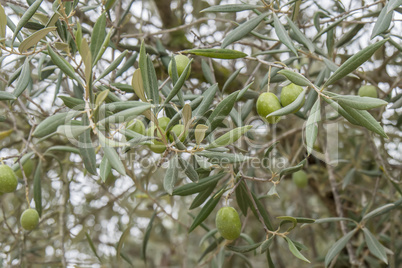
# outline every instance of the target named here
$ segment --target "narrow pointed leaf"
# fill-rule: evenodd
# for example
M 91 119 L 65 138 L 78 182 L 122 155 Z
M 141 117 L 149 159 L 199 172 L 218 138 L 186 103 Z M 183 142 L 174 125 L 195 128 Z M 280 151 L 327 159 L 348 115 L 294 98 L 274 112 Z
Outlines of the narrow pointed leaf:
M 389 103 L 385 101 L 378 98 L 364 97 L 357 96 L 353 95 L 338 95 L 331 98 L 336 101 L 340 104 L 349 106 L 355 109 L 362 110 L 366 110 L 383 106 L 388 104 Z
M 25 12 L 22 16 L 17 25 L 14 31 L 11 43 L 15 43 L 14 42 L 17 36 L 22 28 L 32 17 L 40 6 L 43 1 L 44 0 L 36 0 L 36 1 L 32 3 L 32 4 Z
M 241 246 L 227 245 L 226 248 L 232 251 L 242 253 L 246 253 L 254 250 L 258 248 L 262 243 L 263 242 L 258 242 L 260 243 L 257 243 L 250 245 Z
M 199 180 L 199 176 L 197 172 L 195 171 L 194 166 L 180 157 L 178 158 L 180 166 L 185 173 L 188 177 L 188 178 L 194 182 L 198 182 Z
M 362 64 L 368 60 L 373 55 L 375 51 L 388 41 L 388 39 L 385 39 L 370 45 L 357 53 L 351 57 L 340 66 L 330 77 L 326 82 L 324 85 L 324 88 L 334 83 L 348 74 L 355 70 Z
M 209 7 L 202 10 L 199 12 L 238 12 L 247 10 L 251 10 L 265 7 L 260 5 L 239 4 L 228 4 L 226 5 L 218 5 Z
M 278 73 L 283 75 L 289 80 L 293 83 L 300 86 L 309 86 L 313 88 L 314 88 L 313 84 L 306 78 L 302 75 L 298 73 L 288 70 L 285 69 L 285 70 L 278 71 Z
M 17 84 L 13 93 L 14 96 L 18 98 L 25 90 L 28 86 L 29 82 L 31 78 L 30 60 L 31 59 L 27 57 L 22 67 L 22 69 L 17 81 Z
M 165 191 L 170 195 L 172 195 L 175 184 L 177 180 L 178 174 L 178 160 L 177 156 L 175 156 L 169 161 L 168 168 L 167 168 L 163 182 L 163 186 Z
M 187 73 L 188 73 L 191 67 L 192 59 L 191 59 L 187 65 L 178 79 L 173 88 L 169 93 L 164 102 L 164 104 L 166 104 L 177 95 L 177 94 L 184 84 L 184 83 L 186 80 Z
M 219 147 L 223 147 L 228 145 L 236 141 L 245 133 L 250 129 L 253 127 L 249 125 L 247 126 L 239 127 L 228 132 L 221 136 L 205 147 L 205 149 L 209 149 Z
M 379 242 L 371 232 L 365 227 L 362 228 L 362 229 L 364 233 L 365 240 L 369 249 L 371 253 L 385 263 L 388 264 L 387 256 L 383 245 Z
M 94 61 L 100 50 L 105 39 L 106 33 L 105 29 L 106 29 L 106 12 L 102 13 L 100 17 L 97 19 L 92 32 L 91 34 L 91 38 L 90 51 L 93 58 L 92 60 Z
M 135 69 L 132 79 L 132 87 L 135 93 L 142 101 L 147 102 L 147 101 L 144 90 L 143 82 L 142 78 L 141 71 L 142 70 L 138 69 L 136 71 Z
M 111 171 L 111 166 L 110 162 L 106 156 L 103 156 L 102 161 L 101 161 L 99 169 L 100 169 L 100 176 L 102 180 L 102 182 L 106 182 L 107 179 Z
M 248 55 L 240 51 L 228 49 L 193 49 L 189 50 L 185 50 L 180 52 L 184 54 L 189 54 L 206 57 L 212 58 L 225 59 L 234 59 L 243 58 L 247 56 Z
M 152 103 L 156 105 L 159 104 L 159 97 L 158 82 L 156 74 L 155 69 L 151 60 L 149 56 L 147 56 L 147 69 L 148 73 L 147 75 L 149 84 L 150 92 L 151 95 L 149 96 L 151 100 Z
M 371 131 L 376 133 L 385 138 L 389 138 L 388 137 L 381 126 L 371 114 L 365 110 L 359 110 L 352 108 L 348 105 L 340 104 L 341 107 L 351 116 L 357 121 L 359 125 L 364 127 Z
M 17 97 L 13 94 L 7 92 L 1 91 L 0 92 L 0 101 L 3 100 L 15 100 Z
M 140 105 L 140 106 L 124 110 L 113 115 L 107 117 L 103 119 L 98 122 L 99 124 L 118 123 L 126 122 L 131 120 L 132 119 L 133 119 L 144 112 L 148 110 L 152 107 L 151 104 L 147 104 L 143 105 Z
M 89 126 L 73 125 L 60 125 L 62 126 L 58 126 L 56 133 L 66 136 L 69 139 L 73 139 L 77 138 L 77 137 L 88 129 L 89 129 Z
M 204 206 L 194 220 L 188 231 L 190 233 L 207 218 L 214 209 L 218 203 L 223 193 L 223 191 L 219 191 L 219 193 L 211 197 Z
M 393 12 L 388 12 L 388 7 L 389 3 L 387 3 L 381 11 L 377 19 L 372 32 L 371 35 L 370 39 L 372 39 L 377 36 L 381 34 L 388 29 L 390 25 L 392 20 Z
M 109 74 L 111 72 L 115 70 L 120 64 L 127 54 L 128 52 L 128 50 L 125 50 L 101 73 L 96 80 L 97 81 Z
M 22 42 L 20 44 L 18 50 L 22 53 L 26 51 L 33 46 L 34 46 L 41 40 L 50 32 L 56 30 L 56 27 L 48 27 L 35 32 L 27 38 Z
M 297 51 L 292 41 L 286 31 L 284 27 L 275 13 L 271 13 L 273 14 L 274 21 L 274 25 L 275 31 L 280 41 L 285 45 L 296 55 L 297 55 Z
M 211 105 L 213 101 L 218 88 L 218 84 L 214 84 L 205 91 L 202 95 L 204 97 L 200 105 L 194 110 L 193 111 L 193 116 L 200 116 L 204 114 L 209 108 Z
M 76 80 L 77 81 L 81 81 L 76 77 L 74 68 L 63 58 L 61 57 L 56 53 L 53 50 L 49 45 L 48 47 L 48 52 L 53 62 L 56 65 L 60 68 L 60 70 L 70 77 Z
M 98 133 L 99 141 L 101 145 L 105 155 L 108 159 L 112 168 L 113 168 L 122 175 L 125 176 L 126 174 L 125 168 L 120 158 L 115 149 L 116 148 L 111 147 L 106 144 L 106 139 L 102 134 Z
M 395 204 L 387 204 L 385 205 L 380 207 L 376 209 L 375 209 L 367 214 L 363 217 L 363 220 L 367 220 L 373 217 L 375 217 L 384 213 L 394 208 L 395 208 Z
M 304 257 L 296 247 L 292 241 L 292 240 L 287 237 L 285 237 L 286 242 L 287 241 L 289 249 L 294 256 L 308 263 L 312 263 L 305 257 Z
M 217 164 L 221 163 L 238 163 L 246 161 L 252 159 L 249 157 L 245 156 L 241 154 L 237 154 L 225 153 L 206 151 L 204 151 L 196 153 L 196 155 L 205 157 L 209 159 L 209 162 Z
M 332 246 L 328 251 L 325 257 L 325 267 L 329 267 L 328 266 L 331 262 L 346 245 L 348 242 L 354 235 L 357 231 L 357 229 L 355 229 L 351 231 L 344 236 L 333 244 Z
M 229 114 L 233 107 L 237 98 L 237 96 L 239 92 L 234 92 L 219 103 L 213 111 L 211 115 L 210 115 L 208 119 L 209 129 L 210 133 L 216 129 L 217 127 L 226 117 Z
M 280 116 L 290 114 L 292 113 L 300 107 L 303 102 L 304 102 L 305 98 L 306 89 L 304 89 L 294 101 L 288 105 L 282 108 L 267 115 L 267 119 L 269 117 L 276 116 Z
M 92 251 L 100 262 L 102 262 L 93 243 L 93 242 L 88 233 L 85 233 L 85 235 Z
M 97 175 L 96 163 L 96 157 L 94 145 L 92 142 L 91 137 L 91 129 L 89 129 L 82 133 L 79 137 L 79 141 L 80 143 L 79 150 L 85 166 L 86 170 L 90 173 L 94 175 Z M 89 121 L 87 115 L 85 114 L 82 118 L 82 125 L 85 126 L 89 126 Z
M 33 190 L 34 194 L 35 209 L 38 211 L 40 218 L 42 215 L 42 190 L 41 186 L 42 172 L 42 165 L 40 160 L 36 168 L 34 176 Z
M 321 99 L 317 99 L 310 112 L 310 114 L 307 120 L 306 126 L 305 129 L 306 140 L 307 150 L 308 154 L 311 154 L 312 150 L 317 137 L 318 132 L 318 128 L 317 124 L 321 121 L 320 100 Z
M 126 239 L 129 235 L 130 234 L 131 226 L 128 226 L 121 235 L 116 247 L 116 252 L 117 260 L 119 260 L 119 258 L 121 255 L 121 250 Z
M 65 112 L 61 113 L 58 113 L 47 118 L 38 125 L 33 133 L 33 136 L 36 137 L 41 138 L 50 134 L 54 133 L 60 125 L 67 124 L 71 121 L 71 119 L 81 113 L 79 112 Z
M 315 48 L 314 49 L 314 45 L 311 40 L 306 37 L 294 23 L 288 16 L 284 16 L 287 20 L 288 24 L 293 31 L 296 35 L 300 41 L 310 52 L 314 52 Z
M 198 180 L 200 181 L 192 183 L 191 183 L 178 187 L 173 191 L 173 195 L 185 196 L 201 192 L 202 191 L 215 184 L 227 174 L 223 172 Z
M 244 67 L 241 67 L 232 74 L 229 77 L 226 81 L 222 88 L 222 92 L 225 92 L 226 89 L 230 84 L 232 82 L 235 80 L 242 69 Z
M 6 35 L 7 18 L 5 11 L 2 5 L 0 3 L 0 39 L 5 37 Z
M 221 47 L 224 48 L 236 41 L 240 40 L 242 38 L 246 35 L 250 33 L 253 29 L 257 27 L 260 22 L 270 13 L 264 13 L 247 21 L 240 25 L 229 33 L 224 39 L 222 43 Z
M 155 211 L 152 215 L 146 229 L 144 237 L 142 244 L 141 253 L 141 257 L 146 263 L 146 252 L 147 246 L 151 233 L 154 220 L 156 216 L 157 212 Z

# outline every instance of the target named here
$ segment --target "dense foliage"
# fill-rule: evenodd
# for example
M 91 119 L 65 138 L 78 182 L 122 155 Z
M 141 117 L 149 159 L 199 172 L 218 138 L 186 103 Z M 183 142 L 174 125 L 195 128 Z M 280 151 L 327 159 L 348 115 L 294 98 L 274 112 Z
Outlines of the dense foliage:
M 401 58 L 402 0 L 360 1 L 276 1 L 172 0 L 82 1 L 4 0 L 0 8 L 0 267 L 227 267 L 398 267 L 402 264 L 401 191 L 402 151 L 402 101 Z

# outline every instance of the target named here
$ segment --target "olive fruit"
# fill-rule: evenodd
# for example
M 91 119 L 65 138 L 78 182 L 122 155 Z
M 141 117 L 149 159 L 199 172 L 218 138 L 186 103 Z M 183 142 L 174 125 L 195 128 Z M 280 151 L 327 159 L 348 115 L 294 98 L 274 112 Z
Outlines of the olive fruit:
M 10 193 L 15 191 L 17 187 L 18 183 L 17 177 L 12 169 L 12 168 L 7 165 L 1 164 L 0 167 L 0 192 L 3 193 Z
M 181 124 L 177 124 L 179 125 L 175 125 L 170 131 L 169 138 L 172 143 L 174 140 L 174 136 L 170 133 L 174 133 L 178 138 L 180 136 L 183 131 L 184 133 L 185 127 L 185 126 Z M 183 143 L 187 136 L 187 132 L 185 132 L 180 138 L 181 143 L 182 141 Z
M 239 216 L 236 210 L 232 207 L 222 207 L 218 212 L 216 216 L 216 226 L 218 230 L 222 237 L 228 240 L 232 240 L 236 239 L 240 236 L 241 230 L 241 224 Z
M 154 139 L 153 142 L 154 144 L 148 146 L 152 152 L 160 154 L 163 153 L 166 149 L 166 148 L 165 144 L 161 141 Z M 147 133 L 147 136 L 156 136 L 161 139 L 162 137 L 161 133 L 157 130 L 156 126 L 152 125 L 148 128 L 146 135 Z
M 281 117 L 277 116 L 266 118 L 267 115 L 282 108 L 280 103 L 276 95 L 272 93 L 268 92 L 264 93 L 263 93 L 258 97 L 256 106 L 258 114 L 266 121 L 269 123 L 274 124 L 278 122 L 280 118 Z
M 144 124 L 141 120 L 137 119 L 130 121 L 127 125 L 127 129 L 131 130 L 142 135 L 145 135 L 145 128 Z
M 31 175 L 34 168 L 34 164 L 32 160 L 33 159 L 28 159 L 23 165 L 23 170 L 27 178 L 28 177 Z M 19 178 L 23 178 L 23 176 L 20 168 L 19 168 L 15 171 L 15 175 Z
M 21 225 L 23 228 L 24 229 L 29 231 L 35 229 L 37 226 L 39 222 L 39 215 L 36 209 L 28 208 L 30 209 L 26 209 L 22 214 L 20 220 Z
M 166 128 L 169 122 L 170 122 L 170 118 L 166 117 L 160 117 L 162 118 L 158 118 L 158 123 L 160 128 L 164 130 L 166 130 Z
M 280 98 L 282 106 L 284 107 L 290 104 L 296 100 L 296 99 L 300 94 L 303 90 L 303 88 L 299 86 L 292 83 L 282 88 Z M 293 111 L 293 113 L 297 112 L 304 104 L 304 99 L 300 106 Z
M 377 98 L 378 96 L 376 87 L 372 85 L 365 85 L 361 87 L 360 87 L 358 91 L 358 95 L 361 97 L 368 97 Z
M 306 187 L 308 184 L 308 177 L 306 173 L 302 170 L 301 170 L 292 174 L 292 179 L 294 183 L 297 187 L 302 188 Z
M 183 72 L 190 60 L 187 56 L 181 55 L 176 55 L 174 58 L 176 63 L 177 71 L 179 77 Z M 172 61 L 170 61 L 168 68 L 168 72 L 170 77 L 172 77 Z M 191 71 L 191 65 L 187 74 L 186 78 L 187 80 L 189 76 Z

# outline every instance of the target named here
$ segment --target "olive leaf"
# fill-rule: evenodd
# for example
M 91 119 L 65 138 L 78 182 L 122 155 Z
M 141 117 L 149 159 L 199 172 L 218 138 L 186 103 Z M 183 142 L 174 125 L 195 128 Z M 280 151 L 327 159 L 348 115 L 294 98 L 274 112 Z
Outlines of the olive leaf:
M 387 256 L 385 250 L 384 246 L 380 243 L 370 231 L 365 227 L 362 228 L 364 234 L 365 240 L 369 249 L 371 253 L 385 263 L 388 264 Z
M 320 100 L 321 99 L 317 99 L 310 112 L 310 114 L 307 120 L 305 130 L 306 140 L 307 150 L 308 154 L 311 154 L 315 142 L 317 137 L 318 132 L 318 128 L 317 124 L 321 121 Z
M 209 7 L 202 10 L 199 12 L 238 12 L 240 11 L 251 10 L 265 7 L 263 6 L 258 5 L 240 4 L 228 4 L 226 5 L 218 5 Z
M 330 249 L 328 251 L 325 257 L 325 267 L 329 267 L 328 266 L 331 262 L 346 245 L 348 242 L 354 235 L 357 231 L 357 229 L 354 229 L 348 233 L 340 239 L 334 243 Z
M 224 48 L 236 41 L 240 40 L 242 38 L 249 33 L 260 24 L 260 23 L 265 17 L 269 15 L 269 14 L 270 13 L 266 12 L 243 23 L 229 33 L 224 39 L 222 43 L 221 47 Z
M 213 148 L 226 146 L 236 141 L 245 133 L 250 129 L 253 127 L 250 125 L 236 128 L 221 136 L 205 147 L 205 149 L 211 149 Z
M 296 55 L 298 55 L 297 52 L 296 48 L 295 48 L 293 43 L 286 31 L 284 27 L 280 21 L 275 13 L 272 13 L 274 20 L 274 25 L 275 31 L 280 41 L 284 44 Z
M 357 53 L 351 57 L 340 66 L 330 77 L 323 86 L 324 88 L 332 84 L 345 76 L 353 71 L 370 58 L 374 53 L 379 48 L 389 40 L 385 39 L 370 45 Z
M 219 191 L 218 193 L 213 196 L 211 196 L 209 200 L 207 202 L 203 207 L 199 213 L 194 220 L 188 231 L 190 233 L 199 225 L 205 220 L 214 209 L 218 203 L 223 193 L 223 191 Z
M 178 157 L 177 155 L 171 159 L 168 164 L 168 166 L 163 182 L 163 186 L 166 192 L 170 195 L 174 194 L 173 193 L 174 186 L 177 180 L 178 174 Z
M 27 38 L 22 42 L 20 44 L 18 48 L 18 50 L 22 53 L 26 51 L 33 46 L 34 46 L 50 32 L 56 30 L 56 27 L 48 27 L 35 32 Z
M 187 50 L 181 51 L 181 53 L 186 54 L 190 54 L 194 55 L 207 57 L 211 58 L 226 59 L 232 59 L 243 58 L 247 56 L 248 55 L 244 53 L 236 50 L 226 49 L 190 49 L 192 50 Z
M 287 241 L 289 249 L 294 256 L 308 263 L 312 263 L 305 257 L 304 257 L 296 247 L 292 240 L 290 238 L 286 237 L 285 238 L 286 242 Z

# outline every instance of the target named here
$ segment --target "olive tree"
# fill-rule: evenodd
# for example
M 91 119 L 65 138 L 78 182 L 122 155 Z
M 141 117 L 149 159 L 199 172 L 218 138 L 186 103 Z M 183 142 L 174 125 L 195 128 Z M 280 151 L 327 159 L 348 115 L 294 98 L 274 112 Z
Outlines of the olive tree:
M 402 138 L 401 23 L 401 0 L 360 1 L 268 0 L 251 1 L 207 0 L 122 1 L 2 0 L 0 7 L 0 231 L 0 267 L 362 267 L 398 267 L 402 262 L 401 203 Z

